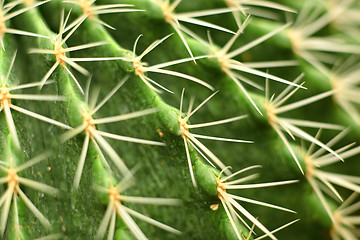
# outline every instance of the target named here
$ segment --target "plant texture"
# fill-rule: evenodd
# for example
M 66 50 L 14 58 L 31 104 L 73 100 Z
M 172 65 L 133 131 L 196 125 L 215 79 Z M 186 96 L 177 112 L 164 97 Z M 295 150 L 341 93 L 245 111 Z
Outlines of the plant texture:
M 360 3 L 355 0 L 271 0 L 63 0 L 36 1 L 32 0 L 0 1 L 0 21 L 0 239 L 121 239 L 197 239 L 249 240 L 254 239 L 290 239 L 355 240 L 360 238 L 360 170 L 358 162 L 360 156 L 360 60 Z

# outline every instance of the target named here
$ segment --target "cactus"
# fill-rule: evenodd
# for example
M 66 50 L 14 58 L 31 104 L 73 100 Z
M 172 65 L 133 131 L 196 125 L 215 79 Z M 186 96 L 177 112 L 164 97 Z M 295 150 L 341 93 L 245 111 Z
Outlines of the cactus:
M 360 178 L 357 161 L 360 149 L 356 142 L 360 138 L 359 87 L 359 3 L 354 0 L 279 1 L 227 0 L 114 0 L 56 0 L 40 1 L 1 1 L 0 18 L 1 128 L 0 195 L 0 239 L 260 239 L 358 239 Z

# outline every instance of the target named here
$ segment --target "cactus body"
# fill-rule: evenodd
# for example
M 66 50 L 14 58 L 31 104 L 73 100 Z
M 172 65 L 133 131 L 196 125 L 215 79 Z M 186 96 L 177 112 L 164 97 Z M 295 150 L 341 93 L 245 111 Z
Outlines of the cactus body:
M 0 12 L 0 73 L 1 77 L 0 98 L 1 103 L 0 120 L 1 157 L 0 166 L 0 234 L 3 239 L 262 239 L 358 239 L 360 178 L 357 160 L 359 156 L 359 57 L 359 3 L 353 0 L 281 1 L 220 0 L 174 1 L 164 0 L 32 1 L 2 1 Z

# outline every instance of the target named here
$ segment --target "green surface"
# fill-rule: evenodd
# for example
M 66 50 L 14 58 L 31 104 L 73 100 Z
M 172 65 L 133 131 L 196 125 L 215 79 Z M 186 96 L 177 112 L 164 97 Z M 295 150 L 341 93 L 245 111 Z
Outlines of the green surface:
M 113 61 L 78 62 L 91 73 L 90 101 L 99 89 L 98 104 L 128 74 L 128 79 L 106 104 L 94 115 L 94 119 L 118 115 L 155 107 L 159 112 L 123 121 L 99 125 L 98 129 L 107 132 L 137 138 L 163 142 L 167 146 L 155 146 L 105 139 L 123 160 L 128 169 L 139 168 L 134 174 L 134 182 L 123 195 L 159 198 L 174 198 L 183 200 L 180 206 L 169 206 L 123 203 L 128 207 L 180 231 L 181 235 L 169 233 L 140 220 L 134 220 L 149 239 L 237 239 L 236 234 L 217 195 L 216 186 L 216 177 L 221 169 L 213 170 L 196 150 L 188 145 L 198 187 L 192 185 L 184 144 L 177 120 L 182 89 L 185 88 L 183 110 L 185 114 L 192 95 L 196 106 L 211 95 L 212 91 L 199 84 L 173 76 L 154 73 L 145 74 L 174 93 L 155 93 L 136 75 L 131 62 Z M 235 195 L 280 206 L 293 210 L 296 214 L 238 201 L 245 208 L 270 231 L 296 219 L 301 220 L 275 234 L 278 239 L 330 239 L 332 223 L 310 184 L 300 171 L 285 145 L 269 123 L 265 108 L 265 92 L 243 84 L 264 115 L 259 114 L 236 84 L 222 70 L 215 58 L 190 61 L 166 68 L 196 77 L 213 86 L 219 92 L 190 118 L 190 125 L 219 120 L 247 114 L 247 118 L 224 124 L 189 131 L 204 135 L 253 141 L 255 143 L 236 143 L 221 141 L 200 140 L 233 172 L 255 165 L 263 166 L 243 174 L 238 178 L 259 172 L 259 177 L 250 183 L 258 183 L 299 180 L 297 183 L 269 188 L 258 188 L 228 191 Z M 20 184 L 25 194 L 51 223 L 51 228 L 45 228 L 19 199 L 18 201 L 20 228 L 14 227 L 14 213 L 11 209 L 3 239 L 33 239 L 47 236 L 51 239 L 94 239 L 108 203 L 108 196 L 97 192 L 93 185 L 109 186 L 105 179 L 111 178 L 114 184 L 122 180 L 124 176 L 106 154 L 112 173 L 99 163 L 100 157 L 94 145 L 90 142 L 79 188 L 72 186 L 85 135 L 82 133 L 64 143 L 60 138 L 67 130 L 12 111 L 21 148 L 13 147 L 3 110 L 0 115 L 1 156 L 4 162 L 8 162 L 7 151 L 17 155 L 20 164 L 48 150 L 52 153 L 47 159 L 21 172 L 22 176 L 57 188 L 60 192 L 56 198 Z M 103 14 L 100 19 L 117 29 L 111 30 L 90 19 L 85 20 L 66 42 L 67 47 L 107 40 L 109 44 L 70 53 L 70 57 L 131 57 L 136 38 L 143 33 L 136 47 L 137 57 L 154 41 L 174 32 L 173 28 L 165 21 L 159 8 L 154 1 L 116 1 L 98 0 L 96 4 L 130 3 L 145 12 Z M 304 99 L 331 89 L 328 78 L 293 53 L 285 30 L 271 39 L 234 58 L 239 61 L 299 60 L 300 64 L 296 66 L 269 69 L 269 73 L 291 81 L 304 71 L 307 90 L 299 89 L 288 102 Z M 26 94 L 41 94 L 66 96 L 66 101 L 48 102 L 43 101 L 11 100 L 14 104 L 51 118 L 75 128 L 82 123 L 82 106 L 90 108 L 67 72 L 60 65 L 50 77 L 55 82 L 44 86 L 41 90 L 37 87 L 17 91 Z M 8 84 L 24 84 L 40 81 L 55 62 L 55 57 L 45 54 L 28 54 L 30 48 L 52 48 L 50 40 L 5 33 L 4 39 L 5 51 L 0 51 L 0 74 L 5 77 L 16 48 L 17 55 Z M 52 1 L 11 19 L 10 27 L 39 34 L 58 34 L 61 11 L 65 8 L 65 17 L 70 9 L 74 7 L 69 19 L 70 23 L 81 14 L 81 10 L 68 2 Z M 331 96 L 310 105 L 285 113 L 280 116 L 351 126 L 350 133 L 332 148 L 337 149 L 359 139 L 359 127 L 349 114 L 338 106 Z M 178 34 L 174 34 L 141 59 L 150 66 L 170 61 L 190 57 Z M 285 23 L 254 17 L 231 49 L 235 49 L 275 29 Z M 225 2 L 218 0 L 196 1 L 182 0 L 175 12 L 185 12 L 226 7 Z M 359 176 L 358 155 L 322 169 L 326 171 Z M 237 27 L 231 13 L 199 18 L 230 29 L 236 33 Z M 285 133 L 305 172 L 306 168 L 303 157 L 310 144 L 298 138 L 294 141 Z M 202 43 L 184 35 L 195 56 L 211 54 L 210 49 Z M 115 239 L 135 239 L 121 219 L 117 216 Z M 219 47 L 225 45 L 232 35 L 210 29 L 212 39 Z M 336 130 L 323 130 L 320 140 L 325 143 L 332 139 L 340 131 Z M 285 89 L 285 84 L 270 81 L 270 96 Z M 69 67 L 84 90 L 89 78 Z M 184 24 L 207 40 L 207 28 Z M 264 78 L 248 74 L 243 74 L 260 85 L 265 86 Z M 286 15 L 296 16 L 296 14 L 266 9 L 284 20 Z M 344 200 L 351 194 L 352 190 L 336 187 Z M 326 195 L 334 211 L 341 204 Z M 240 223 L 237 227 L 247 240 L 248 230 Z M 337 31 L 328 26 L 326 30 L 318 33 L 322 35 Z M 302 128 L 314 137 L 318 129 Z M 333 54 L 337 59 L 346 59 L 349 54 Z M 254 239 L 262 235 L 263 231 L 256 227 Z M 348 40 L 346 35 L 338 32 L 342 40 Z M 1 187 L 4 195 L 7 186 L 5 182 Z M 360 4 L 354 3 L 353 9 L 358 9 Z M 359 42 L 350 42 L 360 48 Z M 252 222 L 245 220 L 252 227 Z

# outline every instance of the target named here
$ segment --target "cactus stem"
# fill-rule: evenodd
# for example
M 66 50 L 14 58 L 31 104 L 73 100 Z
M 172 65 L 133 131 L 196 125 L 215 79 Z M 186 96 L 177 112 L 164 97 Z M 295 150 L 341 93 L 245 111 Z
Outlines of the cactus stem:
M 218 239 L 230 240 L 291 239 L 355 240 L 360 238 L 360 179 L 357 159 L 360 155 L 360 145 L 353 142 L 360 137 L 360 96 L 359 0 L 110 0 L 0 0 L 0 143 L 0 239 L 34 239 L 38 240 L 75 239 Z M 189 85 L 196 94 L 185 99 L 182 91 L 179 110 L 172 103 L 177 96 L 170 95 L 184 88 L 183 84 Z M 150 43 L 141 44 L 139 34 L 146 34 Z M 324 136 L 314 135 L 319 128 L 326 130 Z M 52 152 L 35 157 L 45 148 Z M 267 174 L 259 179 L 261 165 Z M 303 71 L 307 84 L 303 83 L 302 75 L 292 81 Z M 234 143 L 252 143 L 256 144 L 238 146 Z M 13 53 L 18 47 L 19 53 L 16 60 Z M 140 165 L 145 168 L 135 174 Z M 181 209 L 175 208 L 182 201 Z

